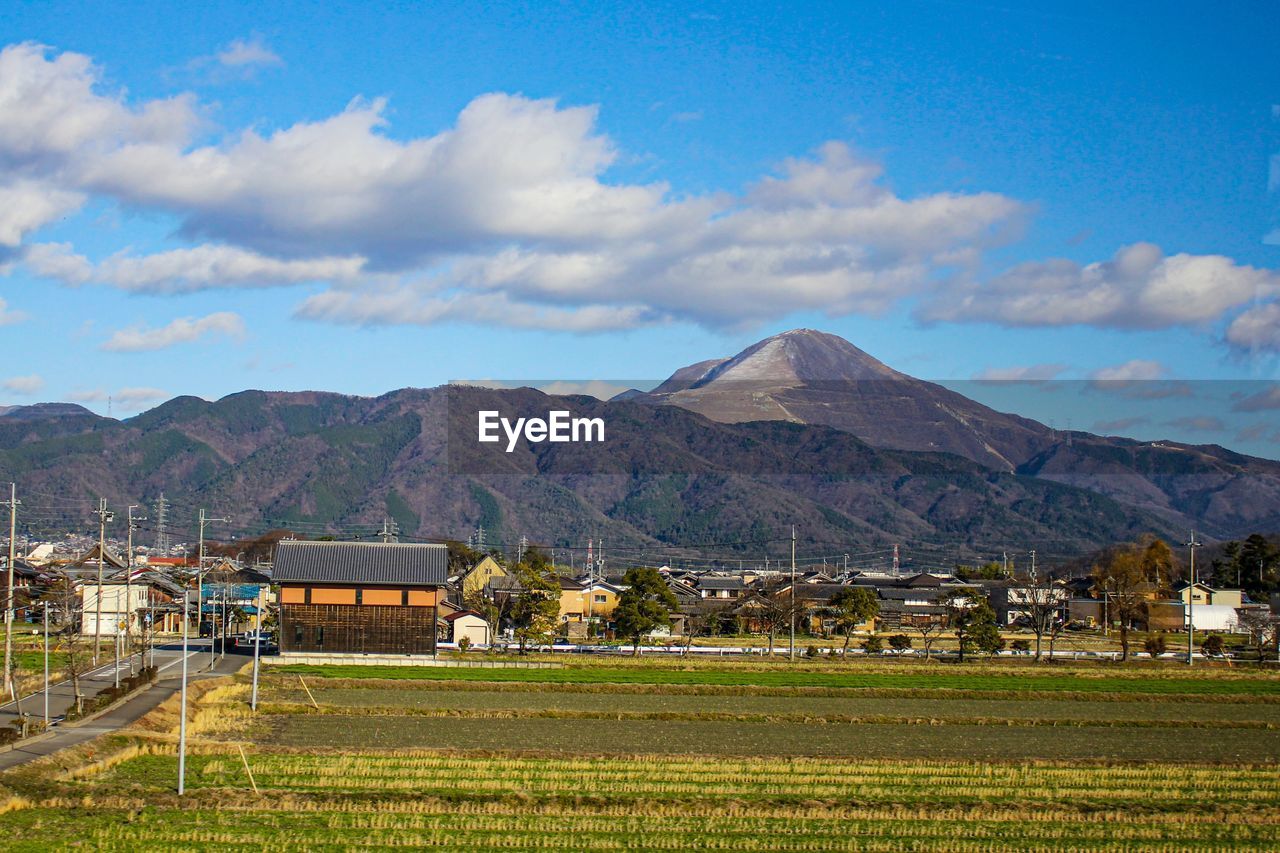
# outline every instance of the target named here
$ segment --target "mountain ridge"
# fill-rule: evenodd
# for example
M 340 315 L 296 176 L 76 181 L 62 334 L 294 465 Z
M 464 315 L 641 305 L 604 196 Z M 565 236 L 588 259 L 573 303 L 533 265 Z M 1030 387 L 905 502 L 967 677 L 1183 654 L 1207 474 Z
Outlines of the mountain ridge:
M 242 506 L 238 516 L 265 525 L 325 529 L 392 516 L 407 530 L 459 533 L 473 527 L 556 530 L 580 539 L 607 531 L 612 540 L 651 545 L 699 530 L 730 539 L 761 524 L 784 524 L 779 507 L 810 520 L 829 537 L 854 536 L 882 542 L 911 535 L 973 541 L 1062 534 L 1095 544 L 1142 529 L 1167 533 L 1193 526 L 1214 538 L 1280 527 L 1280 465 L 1215 447 L 1154 443 L 1075 432 L 1064 435 L 1029 419 L 996 411 L 955 392 L 898 372 L 835 335 L 796 329 L 761 341 L 730 358 L 711 359 L 677 370 L 664 386 L 603 402 L 590 397 L 549 397 L 531 389 L 404 388 L 371 398 L 320 391 L 278 392 L 247 390 L 212 401 L 183 395 L 124 421 L 102 418 L 80 407 L 44 417 L 0 417 L 0 476 L 69 500 L 149 501 L 160 492 L 189 495 L 202 506 Z M 575 452 L 560 445 L 499 460 L 498 480 L 451 469 L 450 394 L 486 395 L 490 405 L 544 414 L 551 404 L 602 413 L 622 440 L 600 468 L 566 469 Z M 1091 511 L 1109 519 L 1094 525 Z

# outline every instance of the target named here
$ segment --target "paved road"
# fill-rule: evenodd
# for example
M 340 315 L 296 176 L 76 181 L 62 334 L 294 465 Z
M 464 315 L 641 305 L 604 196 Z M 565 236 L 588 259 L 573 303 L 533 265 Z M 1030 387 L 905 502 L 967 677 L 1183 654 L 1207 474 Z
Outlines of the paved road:
M 87 741 L 130 724 L 179 691 L 181 684 L 181 642 L 157 647 L 155 657 L 160 676 L 155 685 L 131 698 L 125 703 L 91 722 L 77 726 L 60 727 L 55 724 L 71 705 L 74 699 L 69 681 L 50 686 L 50 714 L 55 723 L 52 735 L 0 754 L 0 771 L 7 770 L 32 760 Z M 252 658 L 230 652 L 210 658 L 208 640 L 191 642 L 188 648 L 188 676 L 193 678 L 234 673 Z M 91 696 L 115 683 L 115 666 L 114 661 L 81 678 L 82 693 Z M 43 691 L 22 698 L 23 711 L 43 715 Z M 0 707 L 0 725 L 7 725 L 17 714 L 13 702 Z M 128 674 L 128 663 L 121 661 L 121 674 Z

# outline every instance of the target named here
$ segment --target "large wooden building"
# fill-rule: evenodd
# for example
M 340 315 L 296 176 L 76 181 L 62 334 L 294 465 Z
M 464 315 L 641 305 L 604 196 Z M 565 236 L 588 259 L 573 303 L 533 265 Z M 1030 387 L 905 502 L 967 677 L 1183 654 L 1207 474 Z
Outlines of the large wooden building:
M 275 552 L 274 579 L 280 586 L 280 653 L 331 654 L 394 654 L 419 655 L 435 653 L 438 612 L 447 578 L 447 549 L 445 545 L 306 541 L 281 540 Z

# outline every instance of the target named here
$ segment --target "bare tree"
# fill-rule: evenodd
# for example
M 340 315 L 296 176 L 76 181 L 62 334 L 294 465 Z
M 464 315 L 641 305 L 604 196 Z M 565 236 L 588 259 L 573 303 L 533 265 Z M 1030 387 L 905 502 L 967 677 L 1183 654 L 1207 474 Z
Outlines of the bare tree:
M 721 609 L 705 601 L 699 600 L 685 614 L 684 627 L 685 625 L 683 655 L 687 656 L 695 638 L 710 632 L 711 628 L 719 623 Z
M 944 620 L 929 619 L 916 627 L 921 636 L 922 646 L 925 652 L 925 661 L 930 660 L 932 647 L 945 631 L 947 626 Z
M 89 648 L 89 642 L 82 632 L 83 600 L 77 587 L 66 573 L 59 572 L 41 597 L 46 606 L 52 608 L 59 620 L 57 647 L 64 657 L 64 666 L 72 685 L 76 715 L 82 713 L 84 698 L 81 688 L 81 678 L 91 667 L 92 652 Z
M 1247 610 L 1240 615 L 1240 628 L 1248 633 L 1251 641 L 1257 646 L 1260 660 L 1266 660 L 1269 655 L 1274 658 L 1280 659 L 1280 618 L 1264 610 Z
M 480 615 L 487 625 L 490 645 L 496 642 L 501 626 L 502 619 L 507 613 L 512 599 L 507 595 L 496 601 L 481 592 L 475 592 L 464 597 L 463 603 L 466 608 Z
M 1035 654 L 1036 663 L 1042 661 L 1042 646 L 1044 637 L 1052 632 L 1054 624 L 1060 622 L 1059 616 L 1063 595 L 1061 587 L 1045 573 L 1036 573 L 1023 578 L 1018 590 L 1019 596 L 1023 599 L 1021 604 L 1030 621 L 1032 630 L 1036 637 Z
M 1127 661 L 1130 649 L 1129 635 L 1133 622 L 1144 617 L 1147 611 L 1147 603 L 1144 593 L 1148 583 L 1143 563 L 1143 552 L 1138 546 L 1127 544 L 1112 550 L 1094 570 L 1093 576 L 1097 585 L 1104 593 L 1104 603 L 1109 617 L 1113 617 L 1119 622 L 1122 662 Z

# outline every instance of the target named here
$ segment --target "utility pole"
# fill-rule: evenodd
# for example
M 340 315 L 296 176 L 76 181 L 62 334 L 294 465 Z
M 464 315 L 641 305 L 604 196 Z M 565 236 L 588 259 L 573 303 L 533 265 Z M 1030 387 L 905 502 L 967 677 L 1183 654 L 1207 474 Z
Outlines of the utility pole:
M 1036 552 L 1034 549 L 1030 551 L 1030 558 L 1031 562 L 1030 569 L 1030 576 L 1033 584 L 1037 582 L 1036 557 Z
M 10 518 L 5 617 L 4 680 L 5 688 L 13 700 L 17 700 L 16 685 L 12 676 L 12 636 L 14 613 L 14 575 L 16 556 L 16 515 L 19 502 L 16 497 L 16 483 L 11 483 L 11 492 L 10 499 L 4 503 L 9 509 Z
M 1189 562 L 1190 584 L 1187 590 L 1188 599 L 1187 610 L 1187 624 L 1188 640 L 1187 663 L 1189 667 L 1193 664 L 1194 644 L 1194 625 L 1193 618 L 1196 577 L 1195 572 L 1195 549 L 1202 544 L 1195 539 L 1194 529 L 1192 530 L 1190 539 L 1186 544 L 1189 550 Z
M 45 731 L 49 729 L 50 720 L 49 707 L 49 637 L 48 614 L 48 603 L 46 599 L 43 609 L 44 647 L 43 646 L 44 658 L 44 713 Z
M 899 547 L 898 543 L 893 545 L 892 564 L 893 575 L 897 576 L 900 571 L 900 562 Z
M 177 793 L 181 797 L 185 791 L 186 724 L 187 710 L 188 643 L 189 620 L 188 615 L 189 596 L 190 590 L 184 587 L 183 594 L 183 621 L 182 664 L 181 697 L 180 702 L 180 720 Z
M 105 528 L 107 523 L 114 520 L 114 513 L 107 510 L 107 502 L 105 498 L 100 498 L 99 507 L 94 513 L 98 516 L 100 527 L 98 570 L 97 575 L 95 627 L 93 658 L 94 666 L 98 664 L 101 629 L 103 588 L 103 575 L 106 558 L 105 541 Z
M 384 518 L 382 528 L 379 534 L 381 541 L 385 544 L 389 544 L 398 542 L 398 524 L 393 520 Z
M 794 661 L 796 656 L 795 640 L 796 636 L 796 610 L 795 601 L 796 569 L 796 533 L 795 526 L 791 525 L 791 553 L 789 623 L 789 660 Z
M 198 563 L 197 570 L 197 626 L 199 627 L 202 618 L 203 604 L 203 586 L 205 553 L 204 538 L 205 528 L 208 523 L 213 522 L 231 523 L 229 518 L 215 518 L 207 516 L 205 509 L 201 508 L 198 515 L 199 529 Z M 210 653 L 210 669 L 214 666 L 215 647 L 213 625 L 211 618 Z
M 145 520 L 145 517 L 134 517 L 133 510 L 140 508 L 136 505 L 129 505 L 127 509 L 128 529 L 127 538 L 126 598 L 125 629 L 125 652 L 128 656 L 131 677 L 134 673 L 131 639 L 132 621 L 134 612 L 131 591 L 131 583 L 134 564 L 133 535 L 138 526 L 138 522 Z

